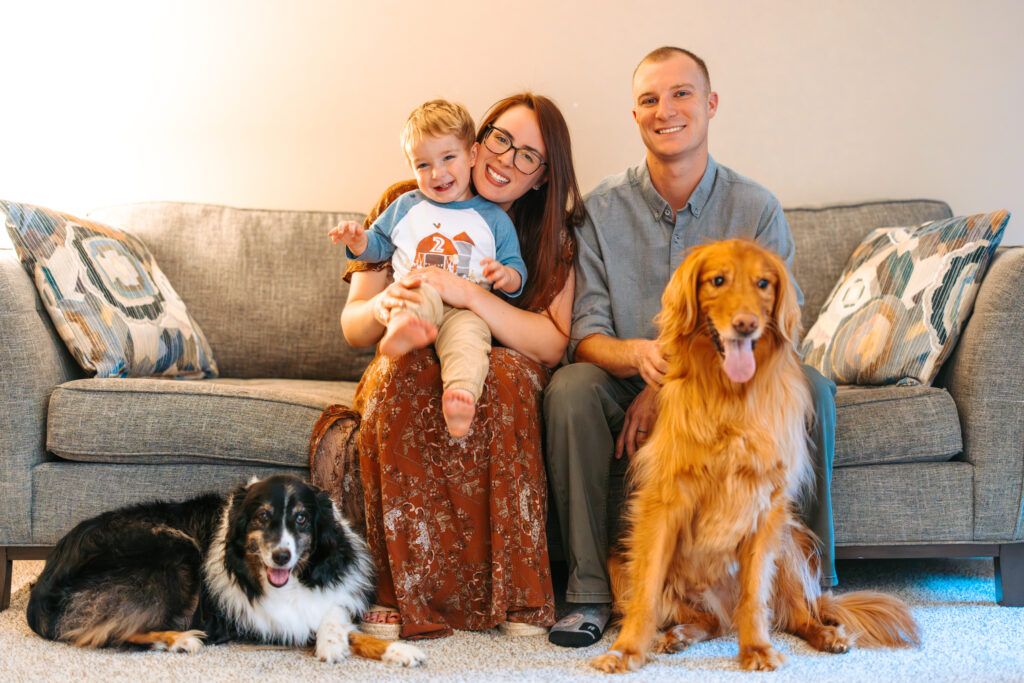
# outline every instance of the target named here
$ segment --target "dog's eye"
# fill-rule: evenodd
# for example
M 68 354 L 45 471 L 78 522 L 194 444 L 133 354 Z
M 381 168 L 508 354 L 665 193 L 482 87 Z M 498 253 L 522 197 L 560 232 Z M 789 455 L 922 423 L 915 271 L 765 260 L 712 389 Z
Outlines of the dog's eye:
M 769 280 L 763 278 L 757 283 L 757 287 L 758 287 L 762 289 L 766 289 L 770 284 Z
M 300 526 L 305 526 L 308 522 L 308 517 L 305 513 L 301 512 L 296 515 L 295 519 L 295 523 Z
M 259 512 L 256 517 L 259 521 L 264 523 L 269 522 L 271 518 L 271 514 L 268 510 L 264 509 Z
M 725 281 L 725 277 L 720 275 L 713 278 L 712 282 L 715 287 L 720 287 L 724 285 Z

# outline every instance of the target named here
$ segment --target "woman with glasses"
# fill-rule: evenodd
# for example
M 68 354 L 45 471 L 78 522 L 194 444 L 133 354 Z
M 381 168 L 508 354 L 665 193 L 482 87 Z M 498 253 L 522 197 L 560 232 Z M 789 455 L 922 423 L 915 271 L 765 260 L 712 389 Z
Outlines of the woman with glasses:
M 362 416 L 357 438 L 358 461 L 337 464 L 350 472 L 358 468 L 363 494 L 367 539 L 378 568 L 378 603 L 363 620 L 382 637 L 438 637 L 457 629 L 479 630 L 497 627 L 511 635 L 542 634 L 554 621 L 554 600 L 545 535 L 546 479 L 541 447 L 541 394 L 552 370 L 562 358 L 568 342 L 574 287 L 575 230 L 585 214 L 573 168 L 569 132 L 560 111 L 550 99 L 525 92 L 497 102 L 484 118 L 477 137 L 480 147 L 472 175 L 476 193 L 506 209 L 514 224 L 529 277 L 521 295 L 513 302 L 439 268 L 417 271 L 394 283 L 387 264 L 348 263 L 349 297 L 342 314 L 342 331 L 352 345 L 376 344 L 385 329 L 374 317 L 415 297 L 410 288 L 429 281 L 448 305 L 471 310 L 485 320 L 494 338 L 489 371 L 470 433 L 460 439 L 450 437 L 440 410 L 441 386 L 438 361 L 433 348 L 420 349 L 393 360 L 378 354 L 364 373 L 353 406 Z M 368 226 L 389 203 L 417 185 L 409 181 L 391 187 L 366 219 Z M 314 461 L 314 473 L 335 464 Z

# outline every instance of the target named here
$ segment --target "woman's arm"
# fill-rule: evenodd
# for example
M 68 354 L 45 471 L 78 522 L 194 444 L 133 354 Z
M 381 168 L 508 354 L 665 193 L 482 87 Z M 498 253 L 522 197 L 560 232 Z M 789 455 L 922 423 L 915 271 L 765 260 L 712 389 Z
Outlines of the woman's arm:
M 341 313 L 340 322 L 345 339 L 353 346 L 368 346 L 377 343 L 386 329 L 374 316 L 375 299 L 386 289 L 388 275 L 387 270 L 366 270 L 352 273 L 347 300 Z
M 574 290 L 574 274 L 571 270 L 564 286 L 555 297 L 549 307 L 550 317 L 544 313 L 531 312 L 517 308 L 480 286 L 448 272 L 435 268 L 421 269 L 414 273 L 436 287 L 445 303 L 457 307 L 472 310 L 486 322 L 495 338 L 503 345 L 519 352 L 531 359 L 548 367 L 554 367 L 561 361 L 568 343 Z

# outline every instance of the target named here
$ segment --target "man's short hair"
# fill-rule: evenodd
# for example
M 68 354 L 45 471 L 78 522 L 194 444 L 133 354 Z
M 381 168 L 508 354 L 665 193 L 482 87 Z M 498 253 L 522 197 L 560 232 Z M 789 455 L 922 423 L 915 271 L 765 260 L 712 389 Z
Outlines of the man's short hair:
M 702 58 L 690 51 L 683 48 L 671 46 L 662 46 L 648 53 L 638 64 L 633 73 L 633 80 L 640 67 L 645 63 L 650 62 L 662 62 L 667 60 L 678 54 L 684 55 L 692 59 L 697 65 L 704 77 L 708 92 L 710 92 L 711 88 L 709 72 L 706 64 Z
M 428 136 L 435 137 L 453 135 L 469 149 L 475 141 L 475 126 L 472 118 L 463 105 L 440 99 L 427 102 L 413 110 L 407 119 L 401 134 L 401 141 L 403 149 L 408 157 L 412 147 Z

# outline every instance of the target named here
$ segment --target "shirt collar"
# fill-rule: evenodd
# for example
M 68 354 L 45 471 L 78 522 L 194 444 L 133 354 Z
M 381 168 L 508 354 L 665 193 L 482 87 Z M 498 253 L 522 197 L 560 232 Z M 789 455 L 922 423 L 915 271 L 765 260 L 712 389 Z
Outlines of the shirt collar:
M 663 218 L 671 221 L 672 209 L 668 202 L 657 192 L 651 180 L 650 173 L 645 160 L 637 168 L 637 179 L 640 192 L 656 220 Z M 689 210 L 694 217 L 699 217 L 710 197 L 717 173 L 718 163 L 709 155 L 705 172 L 684 208 Z

